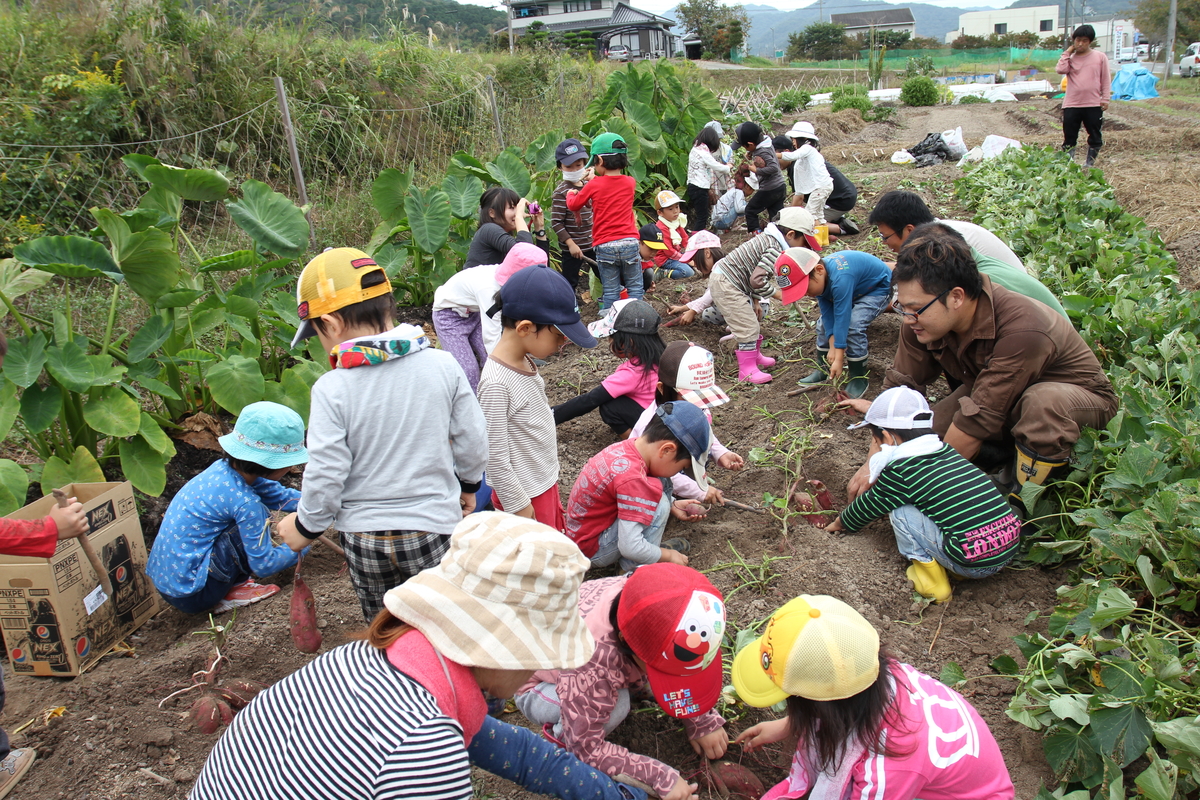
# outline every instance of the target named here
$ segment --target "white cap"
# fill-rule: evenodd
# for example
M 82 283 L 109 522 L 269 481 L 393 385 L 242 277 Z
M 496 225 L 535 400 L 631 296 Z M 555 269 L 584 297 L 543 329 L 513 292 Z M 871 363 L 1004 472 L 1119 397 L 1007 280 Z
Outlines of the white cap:
M 682 199 L 674 192 L 670 190 L 665 190 L 658 192 L 655 198 L 655 205 L 658 210 L 682 203 Z
M 883 392 L 874 401 L 866 413 L 864 421 L 847 427 L 851 430 L 873 425 L 883 429 L 902 430 L 933 429 L 933 415 L 925 397 L 918 392 L 908 387 L 894 387 Z
M 791 138 L 804 138 L 819 141 L 819 139 L 812 124 L 805 121 L 797 121 L 789 131 L 785 135 Z

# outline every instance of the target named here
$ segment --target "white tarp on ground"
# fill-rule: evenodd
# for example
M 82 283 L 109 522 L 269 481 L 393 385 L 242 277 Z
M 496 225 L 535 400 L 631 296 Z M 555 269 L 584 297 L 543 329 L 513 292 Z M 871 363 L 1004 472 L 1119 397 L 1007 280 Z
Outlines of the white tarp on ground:
M 1048 93 L 1055 91 L 1056 87 L 1046 80 L 1007 83 L 998 85 L 978 84 L 951 85 L 944 87 L 950 91 L 956 99 L 965 95 L 973 95 L 982 96 L 994 102 L 1002 100 L 1015 100 L 1014 95 Z M 899 102 L 901 88 L 868 91 L 868 96 L 872 102 Z M 814 94 L 811 99 L 812 104 L 831 103 L 831 93 Z

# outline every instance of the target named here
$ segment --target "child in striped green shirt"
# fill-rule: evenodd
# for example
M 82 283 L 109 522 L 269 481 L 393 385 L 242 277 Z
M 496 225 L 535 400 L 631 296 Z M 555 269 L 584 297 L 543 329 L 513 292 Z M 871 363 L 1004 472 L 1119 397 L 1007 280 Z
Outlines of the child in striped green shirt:
M 825 530 L 854 533 L 885 513 L 889 516 L 900 552 L 913 561 L 906 573 L 918 593 L 942 603 L 952 596 L 947 571 L 964 578 L 982 578 L 996 573 L 1016 555 L 1020 540 L 1020 522 L 1001 493 L 980 469 L 939 439 L 932 429 L 933 415 L 923 395 L 909 388 L 897 387 L 884 391 L 872 404 L 863 422 L 850 428 L 869 427 L 878 450 L 868 462 L 872 487 L 852 502 Z

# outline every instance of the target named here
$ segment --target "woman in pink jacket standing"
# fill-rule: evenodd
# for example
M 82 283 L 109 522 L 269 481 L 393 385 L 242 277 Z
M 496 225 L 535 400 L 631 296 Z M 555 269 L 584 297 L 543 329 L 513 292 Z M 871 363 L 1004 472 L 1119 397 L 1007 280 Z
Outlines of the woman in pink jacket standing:
M 1067 76 L 1066 94 L 1062 104 L 1064 140 L 1062 147 L 1073 159 L 1081 124 L 1086 130 L 1088 147 L 1085 166 L 1091 168 L 1103 143 L 1101 131 L 1103 115 L 1109 104 L 1111 94 L 1109 61 L 1106 52 L 1091 48 L 1096 36 L 1093 26 L 1085 24 L 1075 29 L 1072 35 L 1073 43 L 1063 52 L 1056 66 L 1056 73 Z

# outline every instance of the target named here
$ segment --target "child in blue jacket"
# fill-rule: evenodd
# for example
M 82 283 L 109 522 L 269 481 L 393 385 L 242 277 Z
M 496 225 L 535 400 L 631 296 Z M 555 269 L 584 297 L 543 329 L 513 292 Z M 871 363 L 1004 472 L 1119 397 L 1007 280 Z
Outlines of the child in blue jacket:
M 278 482 L 292 467 L 307 462 L 303 419 L 294 411 L 277 403 L 259 402 L 244 407 L 233 432 L 218 439 L 226 455 L 188 482 L 173 498 L 165 514 L 148 560 L 147 573 L 166 602 L 185 613 L 219 613 L 258 602 L 280 591 L 279 585 L 259 585 L 252 576 L 266 577 L 295 565 L 299 555 L 286 544 L 273 545 L 269 527 L 269 510 L 294 510 L 301 493 Z
M 824 382 L 828 375 L 838 378 L 845 366 L 848 370 L 849 380 L 844 390 L 852 398 L 861 398 L 868 388 L 867 366 L 868 348 L 867 328 L 887 307 L 891 291 L 892 272 L 882 260 L 865 252 L 846 250 L 819 256 L 809 251 L 810 256 L 819 260 L 810 276 L 807 295 L 817 299 L 821 315 L 816 327 L 817 369 L 799 382 L 803 385 Z

